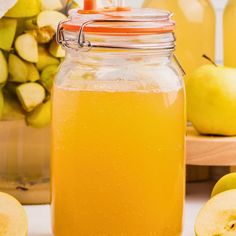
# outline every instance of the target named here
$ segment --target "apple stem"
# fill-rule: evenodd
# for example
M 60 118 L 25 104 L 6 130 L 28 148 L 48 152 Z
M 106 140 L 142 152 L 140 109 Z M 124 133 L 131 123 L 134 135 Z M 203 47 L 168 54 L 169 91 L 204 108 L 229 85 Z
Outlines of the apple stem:
M 203 53 L 202 57 L 209 61 L 215 66 L 217 67 L 218 66 L 211 58 L 204 54 Z

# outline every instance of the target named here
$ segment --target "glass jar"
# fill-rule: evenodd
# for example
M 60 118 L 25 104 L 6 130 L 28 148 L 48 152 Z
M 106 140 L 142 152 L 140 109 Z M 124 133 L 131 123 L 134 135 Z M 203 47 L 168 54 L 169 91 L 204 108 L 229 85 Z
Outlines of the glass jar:
M 215 15 L 214 10 L 210 1 L 206 0 L 145 0 L 143 6 L 148 7 L 168 9 L 174 13 L 174 19 L 177 25 L 176 30 L 177 43 L 177 47 L 176 54 L 187 74 L 191 73 L 193 70 L 206 63 L 209 62 L 201 57 L 204 54 L 213 59 L 215 58 Z
M 100 235 L 151 235 L 180 236 L 182 231 L 182 219 L 184 195 L 185 171 L 184 153 L 185 147 L 185 104 L 183 84 L 180 72 L 173 58 L 175 39 L 173 32 L 174 24 L 170 19 L 170 12 L 147 9 L 119 11 L 106 9 L 96 14 L 80 14 L 75 11 L 71 12 L 70 20 L 60 23 L 58 34 L 58 41 L 67 49 L 67 54 L 55 81 L 53 95 L 52 140 L 52 210 L 53 231 L 55 236 Z
M 24 119 L 16 119 L 14 120 L 4 120 L 0 121 L 0 148 L 1 152 L 0 165 L 0 190 L 10 194 L 17 198 L 22 204 L 38 204 L 49 203 L 50 199 L 49 184 L 49 179 L 50 175 L 49 171 L 50 149 L 50 131 L 49 127 L 38 129 L 27 126 Z
M 223 23 L 224 31 L 224 64 L 227 66 L 232 67 L 236 67 L 236 62 L 235 58 L 236 50 L 236 46 L 235 42 L 236 38 L 236 34 L 234 29 L 236 28 L 234 23 L 236 19 L 236 1 L 234 0 L 229 0 L 225 8 L 224 15 Z

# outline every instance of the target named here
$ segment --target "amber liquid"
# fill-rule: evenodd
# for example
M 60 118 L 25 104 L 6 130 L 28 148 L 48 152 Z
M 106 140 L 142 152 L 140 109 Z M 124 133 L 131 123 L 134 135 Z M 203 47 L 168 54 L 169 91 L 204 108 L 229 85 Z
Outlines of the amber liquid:
M 151 8 L 158 8 L 168 10 L 174 13 L 173 19 L 176 21 L 176 31 L 175 29 L 177 39 L 176 54 L 179 60 L 187 74 L 187 75 L 200 66 L 209 62 L 201 57 L 205 54 L 214 59 L 215 57 L 215 17 L 214 10 L 212 6 L 208 0 L 145 0 L 143 6 Z
M 52 153 L 52 208 L 53 230 L 55 236 L 146 236 L 180 236 L 182 229 L 182 219 L 184 192 L 184 140 L 185 128 L 184 105 L 184 94 L 182 90 L 166 92 L 112 91 L 84 91 L 67 89 L 56 86 L 54 90 L 54 101 L 52 129 L 53 136 Z
M 235 24 L 236 18 L 236 0 L 229 0 L 227 5 L 225 9 L 224 16 L 224 64 L 227 66 L 232 67 L 236 67 L 236 57 L 235 59 L 236 51 L 236 28 Z

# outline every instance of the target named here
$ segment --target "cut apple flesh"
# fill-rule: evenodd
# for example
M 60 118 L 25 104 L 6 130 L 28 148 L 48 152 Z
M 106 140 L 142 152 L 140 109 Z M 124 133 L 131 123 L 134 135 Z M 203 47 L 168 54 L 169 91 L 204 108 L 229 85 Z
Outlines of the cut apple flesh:
M 40 11 L 41 10 L 40 1 L 38 0 L 17 0 L 17 3 L 7 12 L 5 16 L 8 17 L 18 18 L 19 17 L 31 17 L 37 15 Z M 9 0 L 5 0 L 7 1 Z
M 57 11 L 49 10 L 45 10 L 40 13 L 37 18 L 37 23 L 38 27 L 51 26 L 56 32 L 58 24 L 58 23 L 63 20 L 67 18 L 65 15 Z
M 7 51 L 11 51 L 9 50 L 13 47 L 12 46 L 16 32 L 17 26 L 17 20 L 13 19 L 2 18 L 1 20 L 0 18 L 0 48 Z
M 28 227 L 28 223 L 26 214 L 23 207 L 21 205 L 16 199 L 9 195 L 4 193 L 0 193 L 0 235 L 3 236 L 25 236 L 27 235 Z
M 22 60 L 17 56 L 13 54 L 10 54 L 9 57 L 8 62 L 8 66 L 9 74 L 11 75 L 10 80 L 16 82 L 26 82 L 28 77 L 28 68 L 25 62 Z
M 40 75 L 35 65 L 31 63 L 27 63 L 28 70 L 28 74 L 27 81 L 34 82 L 39 80 L 40 79 Z
M 24 109 L 28 112 L 32 111 L 33 109 L 43 102 L 46 96 L 45 89 L 40 84 L 31 82 L 32 83 L 27 83 L 19 85 L 16 90 L 17 95 Z
M 8 77 L 8 67 L 7 62 L 4 55 L 2 51 L 0 49 L 0 84 L 1 84 L 5 83 Z
M 229 190 L 218 194 L 209 200 L 199 213 L 196 220 L 195 228 L 195 232 L 197 236 L 225 236 L 236 235 L 236 191 L 235 189 Z
M 46 126 L 50 123 L 51 119 L 51 101 L 47 101 L 47 102 L 40 105 L 36 108 L 30 114 L 26 116 L 26 120 L 27 124 L 35 128 L 41 128 Z
M 63 8 L 63 4 L 62 4 L 61 0 L 41 0 L 41 4 L 42 10 L 61 10 Z
M 55 76 L 58 70 L 58 66 L 56 65 L 52 65 L 47 67 L 42 71 L 41 76 L 41 78 L 39 82 L 44 86 L 46 90 L 50 93 L 53 85 L 54 79 Z
M 59 65 L 59 63 L 60 63 L 58 59 L 54 57 L 49 53 L 48 52 L 45 48 L 40 46 L 38 51 L 39 55 L 38 62 L 36 64 L 37 67 L 40 71 L 47 67 L 47 66 L 52 65 Z
M 61 58 L 65 57 L 65 50 L 60 46 L 62 45 L 56 44 L 58 43 L 54 40 L 53 40 L 50 45 L 49 51 L 54 57 Z
M 30 34 L 26 33 L 28 34 L 24 34 L 17 37 L 15 43 L 15 47 L 18 53 L 24 60 L 35 63 L 38 61 L 38 47 L 36 39 Z

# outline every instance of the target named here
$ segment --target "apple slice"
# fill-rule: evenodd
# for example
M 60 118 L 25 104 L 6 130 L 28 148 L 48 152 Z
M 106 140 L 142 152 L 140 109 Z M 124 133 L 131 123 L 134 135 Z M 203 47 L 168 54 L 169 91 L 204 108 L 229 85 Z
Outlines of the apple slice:
M 0 41 L 0 48 L 9 52 L 12 47 L 13 41 L 16 33 L 17 25 L 17 20 L 13 19 L 2 18 L 1 20 L 0 18 L 0 36 L 1 34 Z
M 27 61 L 35 63 L 38 61 L 38 47 L 37 42 L 34 37 L 30 34 L 26 33 L 28 34 L 24 34 L 17 37 L 15 43 L 15 47 L 18 53 L 21 57 Z
M 52 88 L 55 76 L 58 70 L 58 66 L 56 65 L 52 65 L 47 67 L 42 71 L 41 76 L 41 78 L 39 82 L 43 85 L 46 90 L 50 93 Z
M 61 10 L 63 8 L 63 4 L 62 4 L 61 0 L 41 0 L 41 6 L 42 10 Z
M 16 89 L 16 92 L 19 99 L 24 109 L 28 112 L 32 111 L 33 109 L 43 102 L 46 96 L 45 89 L 40 84 L 32 82 L 28 83 L 27 83 L 19 85 Z
M 5 83 L 8 77 L 8 67 L 7 62 L 4 55 L 2 51 L 0 49 L 0 84 L 1 84 Z
M 31 63 L 27 63 L 28 70 L 28 74 L 27 81 L 34 82 L 39 80 L 40 79 L 40 75 L 35 65 Z
M 26 116 L 26 120 L 27 124 L 35 128 L 42 128 L 50 124 L 51 118 L 51 102 L 50 100 L 45 103 L 43 103 L 34 109 L 30 114 Z
M 1 224 L 0 231 L 0 235 L 3 236 L 25 236 L 27 235 L 28 227 L 28 222 L 26 213 L 23 207 L 16 199 L 9 195 L 5 193 L 0 193 L 0 226 Z
M 30 3 L 29 0 L 17 0 L 17 3 L 7 12 L 5 16 L 8 17 L 16 18 L 21 17 L 31 17 L 36 15 L 40 13 L 41 8 L 39 0 L 30 0 Z
M 43 47 L 39 46 L 39 49 L 38 54 L 39 52 L 38 62 L 36 64 L 37 68 L 41 71 L 46 67 L 50 65 L 59 65 L 59 63 L 60 63 L 58 59 L 54 57 Z
M 25 118 L 24 112 L 21 106 L 21 105 L 16 97 L 9 92 L 8 91 L 6 92 L 5 90 L 4 95 L 4 99 L 3 114 L 1 119 L 4 120 L 21 120 Z
M 57 29 L 58 23 L 63 20 L 67 18 L 66 15 L 63 14 L 57 11 L 49 10 L 45 10 L 40 13 L 37 18 L 37 24 L 39 28 L 46 26 L 51 26 L 55 31 L 56 33 Z
M 62 45 L 56 44 L 58 43 L 54 40 L 53 40 L 50 45 L 49 50 L 50 53 L 55 57 L 60 58 L 65 57 L 65 52 L 66 54 L 65 50 L 60 46 Z
M 236 189 L 232 189 L 234 190 L 229 190 L 218 194 L 209 200 L 206 204 L 200 211 L 197 217 L 195 225 L 195 232 L 197 236 L 225 236 L 236 235 Z
M 10 76 L 10 80 L 16 82 L 21 82 L 19 83 L 25 82 L 27 81 L 28 75 L 28 68 L 26 63 L 17 56 L 13 54 L 10 54 L 8 60 L 8 68 Z

